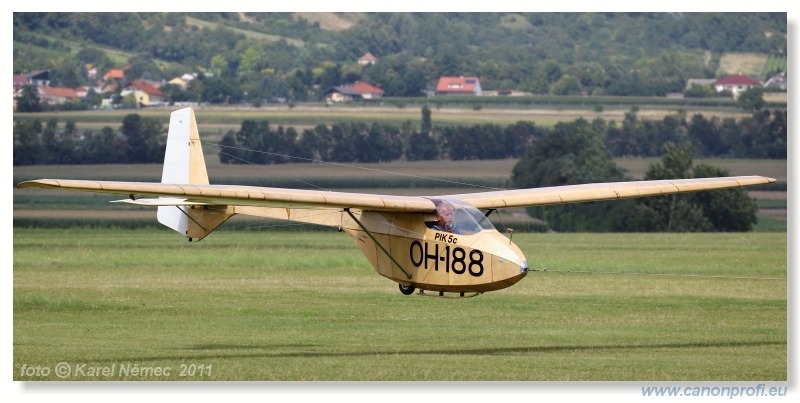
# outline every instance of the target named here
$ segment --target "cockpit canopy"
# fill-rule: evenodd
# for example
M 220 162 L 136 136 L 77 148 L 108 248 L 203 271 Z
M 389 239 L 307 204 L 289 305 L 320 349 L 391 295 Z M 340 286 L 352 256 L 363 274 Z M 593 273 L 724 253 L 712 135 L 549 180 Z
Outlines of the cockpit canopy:
M 451 220 L 447 226 L 441 225 L 442 220 L 441 218 L 436 222 L 429 223 L 429 227 L 438 230 L 451 232 L 457 234 L 469 235 L 474 234 L 483 230 L 494 230 L 495 228 L 489 219 L 480 210 L 468 203 L 460 200 L 452 199 L 432 199 L 437 207 L 437 219 L 442 213 L 451 215 Z

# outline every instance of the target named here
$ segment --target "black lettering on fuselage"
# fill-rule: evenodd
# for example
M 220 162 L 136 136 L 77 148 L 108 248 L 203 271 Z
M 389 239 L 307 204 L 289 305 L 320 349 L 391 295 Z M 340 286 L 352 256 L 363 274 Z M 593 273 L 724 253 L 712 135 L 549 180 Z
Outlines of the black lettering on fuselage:
M 467 273 L 474 277 L 480 277 L 484 272 L 483 261 L 484 255 L 480 250 L 474 249 L 468 253 L 464 248 L 457 246 L 445 245 L 441 250 L 438 243 L 434 243 L 432 247 L 428 242 L 424 242 L 424 247 L 422 241 L 415 240 L 411 243 L 409 251 L 411 262 L 416 268 L 423 267 L 426 269 L 429 267 L 428 261 L 433 259 L 433 269 L 439 272 L 439 264 L 442 263 L 444 269 L 448 274 L 451 270 L 456 274 L 461 275 Z M 440 256 L 440 251 L 443 252 Z
M 457 237 L 456 237 L 452 234 L 437 232 L 436 234 L 435 232 L 434 240 L 436 241 L 454 244 L 458 243 L 457 242 Z
M 434 262 L 434 270 L 438 272 L 439 266 L 438 267 L 439 262 L 439 244 L 434 244 L 435 248 L 435 252 L 432 254 L 429 253 L 429 245 L 426 241 L 425 246 L 425 259 L 426 263 L 425 265 L 427 268 L 427 261 L 431 258 Z

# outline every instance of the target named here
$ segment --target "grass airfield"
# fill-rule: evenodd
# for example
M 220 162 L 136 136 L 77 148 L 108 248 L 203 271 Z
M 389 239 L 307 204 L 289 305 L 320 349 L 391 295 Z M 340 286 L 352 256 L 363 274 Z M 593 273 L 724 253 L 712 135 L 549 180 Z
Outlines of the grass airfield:
M 362 381 L 787 381 L 787 233 L 679 234 L 515 234 L 514 239 L 525 253 L 531 268 L 540 269 L 510 288 L 464 300 L 403 296 L 393 282 L 377 275 L 347 235 L 334 232 L 268 232 L 220 230 L 199 243 L 189 243 L 170 230 L 56 229 L 13 229 L 13 380 Z

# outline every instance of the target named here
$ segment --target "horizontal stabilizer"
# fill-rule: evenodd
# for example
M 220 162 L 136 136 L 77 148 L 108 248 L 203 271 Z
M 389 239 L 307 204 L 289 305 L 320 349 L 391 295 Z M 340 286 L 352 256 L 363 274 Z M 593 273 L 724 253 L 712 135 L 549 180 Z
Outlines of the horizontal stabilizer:
M 209 205 L 209 203 L 195 202 L 184 199 L 163 197 L 161 198 L 153 198 L 129 199 L 115 200 L 110 203 L 124 203 L 145 206 L 198 206 Z

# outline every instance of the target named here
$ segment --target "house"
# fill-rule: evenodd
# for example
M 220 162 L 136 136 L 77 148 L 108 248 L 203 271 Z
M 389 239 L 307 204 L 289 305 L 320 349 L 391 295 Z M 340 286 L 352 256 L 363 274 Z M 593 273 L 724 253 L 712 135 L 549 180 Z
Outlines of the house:
M 456 77 L 446 77 L 444 76 L 440 78 L 436 88 L 437 95 L 482 95 L 482 91 L 478 77 L 466 77 L 462 76 Z
M 713 85 L 717 92 L 728 91 L 732 93 L 734 99 L 738 98 L 741 93 L 750 89 L 763 86 L 759 81 L 743 75 L 736 74 L 727 76 L 714 82 Z
M 368 83 L 360 81 L 358 81 L 350 85 L 334 87 L 329 90 L 324 94 L 326 102 L 331 103 L 351 102 L 355 100 L 374 101 L 382 99 L 384 92 L 383 90 Z
M 13 75 L 13 86 L 15 92 L 23 87 L 28 85 L 41 86 L 48 86 L 50 82 L 49 75 L 49 71 L 45 70 L 38 70 L 27 73 L 19 75 Z
M 345 86 L 336 86 L 338 87 L 333 87 L 324 93 L 324 97 L 327 104 L 336 103 L 351 102 L 358 98 L 359 94 Z
M 23 74 L 18 74 L 20 75 L 13 75 L 13 87 L 14 93 L 16 93 L 25 86 L 30 85 L 30 82 L 27 76 Z
M 166 83 L 180 87 L 184 91 L 188 90 L 189 83 L 197 77 L 197 74 L 186 73 L 179 77 L 175 77 Z
M 45 105 L 60 105 L 79 99 L 78 91 L 74 89 L 62 87 L 52 87 L 42 86 L 38 88 L 41 103 Z
M 381 89 L 365 82 L 357 81 L 349 86 L 350 89 L 358 93 L 362 99 L 367 100 L 377 100 L 383 98 L 384 91 Z
M 116 80 L 124 80 L 125 78 L 125 74 L 123 69 L 112 69 L 105 73 L 103 77 L 103 81 Z
M 168 84 L 177 86 L 177 87 L 181 88 L 181 90 L 185 91 L 188 87 L 188 82 L 183 79 L 180 77 L 176 77 L 167 82 L 169 83 Z
M 47 86 L 50 84 L 49 71 L 47 70 L 39 70 L 37 71 L 33 71 L 26 74 L 28 78 L 31 85 L 42 86 Z
M 166 100 L 166 95 L 149 83 L 143 80 L 134 80 L 134 81 L 125 86 L 120 95 L 125 96 L 132 93 L 135 97 L 136 101 L 139 106 L 152 106 L 163 105 Z
M 360 58 L 357 61 L 359 65 L 373 65 L 377 63 L 378 59 L 373 55 L 369 52 L 365 54 Z
M 158 81 L 156 80 L 151 80 L 145 79 L 141 78 L 143 79 L 136 80 L 147 84 L 157 89 L 160 89 L 166 82 L 163 80 Z

